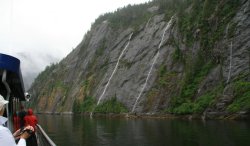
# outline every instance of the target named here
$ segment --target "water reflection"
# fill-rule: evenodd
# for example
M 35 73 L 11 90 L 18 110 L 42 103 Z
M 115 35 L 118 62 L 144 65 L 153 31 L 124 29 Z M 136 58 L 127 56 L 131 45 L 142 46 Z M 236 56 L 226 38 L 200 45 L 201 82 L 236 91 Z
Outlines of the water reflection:
M 250 142 L 249 135 L 250 137 L 250 125 L 248 122 L 230 121 L 208 121 L 204 122 L 200 121 L 172 120 L 139 119 L 119 119 L 97 118 L 90 119 L 90 118 L 77 115 L 38 115 L 40 123 L 47 133 L 58 146 L 131 146 L 183 146 L 247 146 Z

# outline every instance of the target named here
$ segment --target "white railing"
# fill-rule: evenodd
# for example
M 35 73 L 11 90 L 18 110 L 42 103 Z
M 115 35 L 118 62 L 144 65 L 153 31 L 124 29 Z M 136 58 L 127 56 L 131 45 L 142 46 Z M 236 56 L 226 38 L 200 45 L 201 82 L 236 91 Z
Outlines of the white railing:
M 55 146 L 57 145 L 53 142 L 42 128 L 41 126 L 37 124 L 37 132 L 36 130 L 37 140 L 38 146 Z

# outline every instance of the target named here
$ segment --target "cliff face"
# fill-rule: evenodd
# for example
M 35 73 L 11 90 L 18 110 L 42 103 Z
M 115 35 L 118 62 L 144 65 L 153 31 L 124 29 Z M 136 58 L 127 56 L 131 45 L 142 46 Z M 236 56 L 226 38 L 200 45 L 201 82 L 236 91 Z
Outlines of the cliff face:
M 114 17 L 118 15 L 121 22 L 124 18 L 119 13 L 126 12 L 126 9 L 137 9 L 141 6 L 130 6 L 112 14 L 108 14 L 100 17 L 85 36 L 82 42 L 65 58 L 60 63 L 51 65 L 37 77 L 30 90 L 33 97 L 32 104 L 37 111 L 44 112 L 119 112 L 123 111 L 141 113 L 201 114 L 210 117 L 226 117 L 235 115 L 247 115 L 250 107 L 250 87 L 249 83 L 250 59 L 250 1 L 244 0 L 233 2 L 224 0 L 211 2 L 197 0 L 191 1 L 177 1 L 183 6 L 177 9 L 172 1 L 166 2 L 158 0 L 147 4 L 141 5 L 144 16 L 134 13 L 130 15 L 131 19 L 128 24 L 120 22 L 114 22 Z M 173 4 L 172 8 L 164 8 L 164 4 Z M 137 21 L 136 26 L 132 24 Z

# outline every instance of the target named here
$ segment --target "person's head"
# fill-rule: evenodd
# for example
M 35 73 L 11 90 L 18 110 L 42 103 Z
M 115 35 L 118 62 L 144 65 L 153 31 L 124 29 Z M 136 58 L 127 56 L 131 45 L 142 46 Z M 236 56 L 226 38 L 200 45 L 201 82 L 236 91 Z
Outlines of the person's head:
M 27 112 L 28 115 L 33 115 L 33 113 L 32 109 L 29 108 Z
M 5 106 L 8 102 L 8 101 L 4 99 L 2 95 L 0 95 L 0 116 L 2 116 L 4 112 Z
M 24 110 L 24 107 L 21 103 L 20 108 L 20 110 Z

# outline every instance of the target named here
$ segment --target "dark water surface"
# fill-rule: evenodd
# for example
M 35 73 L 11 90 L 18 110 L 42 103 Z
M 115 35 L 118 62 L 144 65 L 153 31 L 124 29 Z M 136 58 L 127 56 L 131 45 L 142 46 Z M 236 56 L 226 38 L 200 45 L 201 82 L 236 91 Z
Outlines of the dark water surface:
M 55 143 L 59 146 L 250 146 L 250 125 L 249 121 L 209 121 L 203 122 L 202 121 L 174 120 L 141 119 L 124 119 L 96 118 L 90 119 L 90 118 L 78 115 L 38 115 L 39 123 Z

